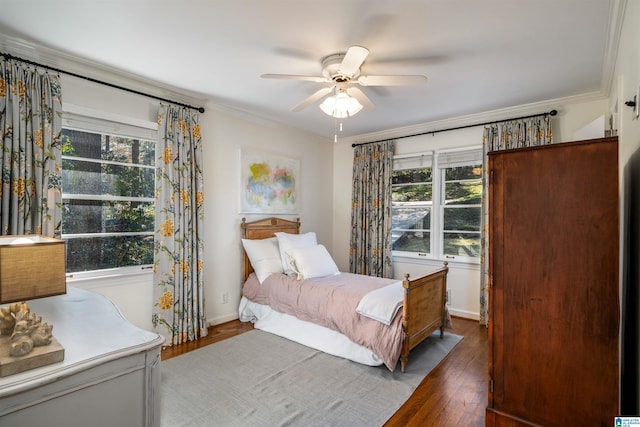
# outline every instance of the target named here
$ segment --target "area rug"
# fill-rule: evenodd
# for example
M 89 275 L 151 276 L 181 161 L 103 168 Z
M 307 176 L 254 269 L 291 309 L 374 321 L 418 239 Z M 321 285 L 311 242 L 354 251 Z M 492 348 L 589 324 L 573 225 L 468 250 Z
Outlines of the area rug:
M 370 367 L 332 356 L 260 330 L 253 330 L 237 336 L 161 362 L 161 425 L 167 427 L 212 427 L 337 426 L 382 426 L 410 396 L 427 374 L 442 361 L 463 337 L 447 333 L 440 340 L 438 332 L 428 338 L 411 352 L 406 373 L 401 373 L 399 367 L 392 373 L 385 366 Z

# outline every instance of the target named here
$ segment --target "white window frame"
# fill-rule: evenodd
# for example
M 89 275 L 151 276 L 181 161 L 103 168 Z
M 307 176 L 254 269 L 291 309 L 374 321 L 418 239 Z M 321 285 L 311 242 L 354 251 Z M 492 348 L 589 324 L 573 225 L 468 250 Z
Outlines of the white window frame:
M 434 163 L 434 152 L 424 152 L 418 154 L 402 155 L 394 156 L 393 163 L 394 171 L 398 169 L 409 169 L 425 167 L 431 167 L 432 171 L 431 175 L 432 179 L 431 183 L 432 189 L 432 201 L 425 204 L 430 210 L 430 216 L 431 220 L 429 225 L 430 245 L 431 253 L 419 252 L 393 251 L 392 256 L 406 256 L 424 259 L 433 259 L 434 245 L 435 244 L 434 237 L 434 209 L 436 205 L 433 200 L 437 195 L 438 188 L 436 183 L 435 170 L 433 167 Z
M 152 122 L 92 109 L 63 102 L 62 128 L 66 129 L 138 139 L 157 141 L 158 122 Z M 121 267 L 104 269 L 73 272 L 67 273 L 67 279 L 81 280 L 118 277 L 145 274 L 151 274 L 152 264 L 145 265 Z M 83 234 L 62 234 L 61 238 L 74 237 L 83 237 L 133 235 L 149 235 L 149 232 L 125 232 L 119 233 L 107 232 L 109 233 Z M 96 200 L 115 201 L 122 200 L 122 197 L 106 195 L 100 196 L 72 195 L 74 199 L 90 198 Z M 62 156 L 63 160 L 79 160 L 102 163 L 120 164 L 119 162 L 101 161 L 70 156 Z M 138 201 L 155 202 L 154 198 L 125 198 L 130 200 L 134 199 Z M 155 168 L 145 165 L 125 165 L 134 167 Z M 62 199 L 68 198 L 63 191 Z
M 430 230 L 430 243 L 431 253 L 424 253 L 393 250 L 391 255 L 395 258 L 404 258 L 459 262 L 469 264 L 480 264 L 480 257 L 471 257 L 447 255 L 444 254 L 444 195 L 445 168 L 473 164 L 482 164 L 482 146 L 471 146 L 458 148 L 432 151 L 394 156 L 394 170 L 396 170 L 396 164 L 403 164 L 405 169 L 414 162 L 418 168 L 420 160 L 430 159 L 432 172 L 432 196 Z M 469 207 L 478 207 L 478 205 L 469 205 Z

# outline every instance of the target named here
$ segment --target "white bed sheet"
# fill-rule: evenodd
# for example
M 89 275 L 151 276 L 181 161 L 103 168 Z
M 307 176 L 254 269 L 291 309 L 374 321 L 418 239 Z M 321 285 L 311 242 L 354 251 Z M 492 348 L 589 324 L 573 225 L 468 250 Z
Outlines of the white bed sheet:
M 370 350 L 348 339 L 345 335 L 325 327 L 301 320 L 293 316 L 276 311 L 266 305 L 258 304 L 242 296 L 239 307 L 239 317 L 241 321 L 252 321 L 255 328 L 277 335 L 332 355 L 348 359 L 355 362 L 371 366 L 378 366 L 383 364 L 382 360 Z

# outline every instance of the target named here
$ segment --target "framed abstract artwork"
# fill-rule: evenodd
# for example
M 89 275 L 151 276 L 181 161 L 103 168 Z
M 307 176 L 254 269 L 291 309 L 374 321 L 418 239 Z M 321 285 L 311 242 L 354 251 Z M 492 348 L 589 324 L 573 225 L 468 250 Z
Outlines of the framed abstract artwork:
M 240 210 L 243 213 L 295 214 L 300 212 L 299 175 L 300 163 L 298 159 L 290 158 L 271 152 L 242 147 L 240 151 L 241 181 Z

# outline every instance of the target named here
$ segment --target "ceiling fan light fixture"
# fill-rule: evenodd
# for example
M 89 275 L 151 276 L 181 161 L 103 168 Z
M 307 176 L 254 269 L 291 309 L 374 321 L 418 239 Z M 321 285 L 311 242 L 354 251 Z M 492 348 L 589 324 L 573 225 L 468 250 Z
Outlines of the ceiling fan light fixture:
M 363 107 L 357 99 L 348 95 L 347 93 L 342 91 L 334 96 L 327 97 L 320 105 L 321 110 L 326 114 L 335 118 L 344 118 L 352 116 L 358 113 Z

